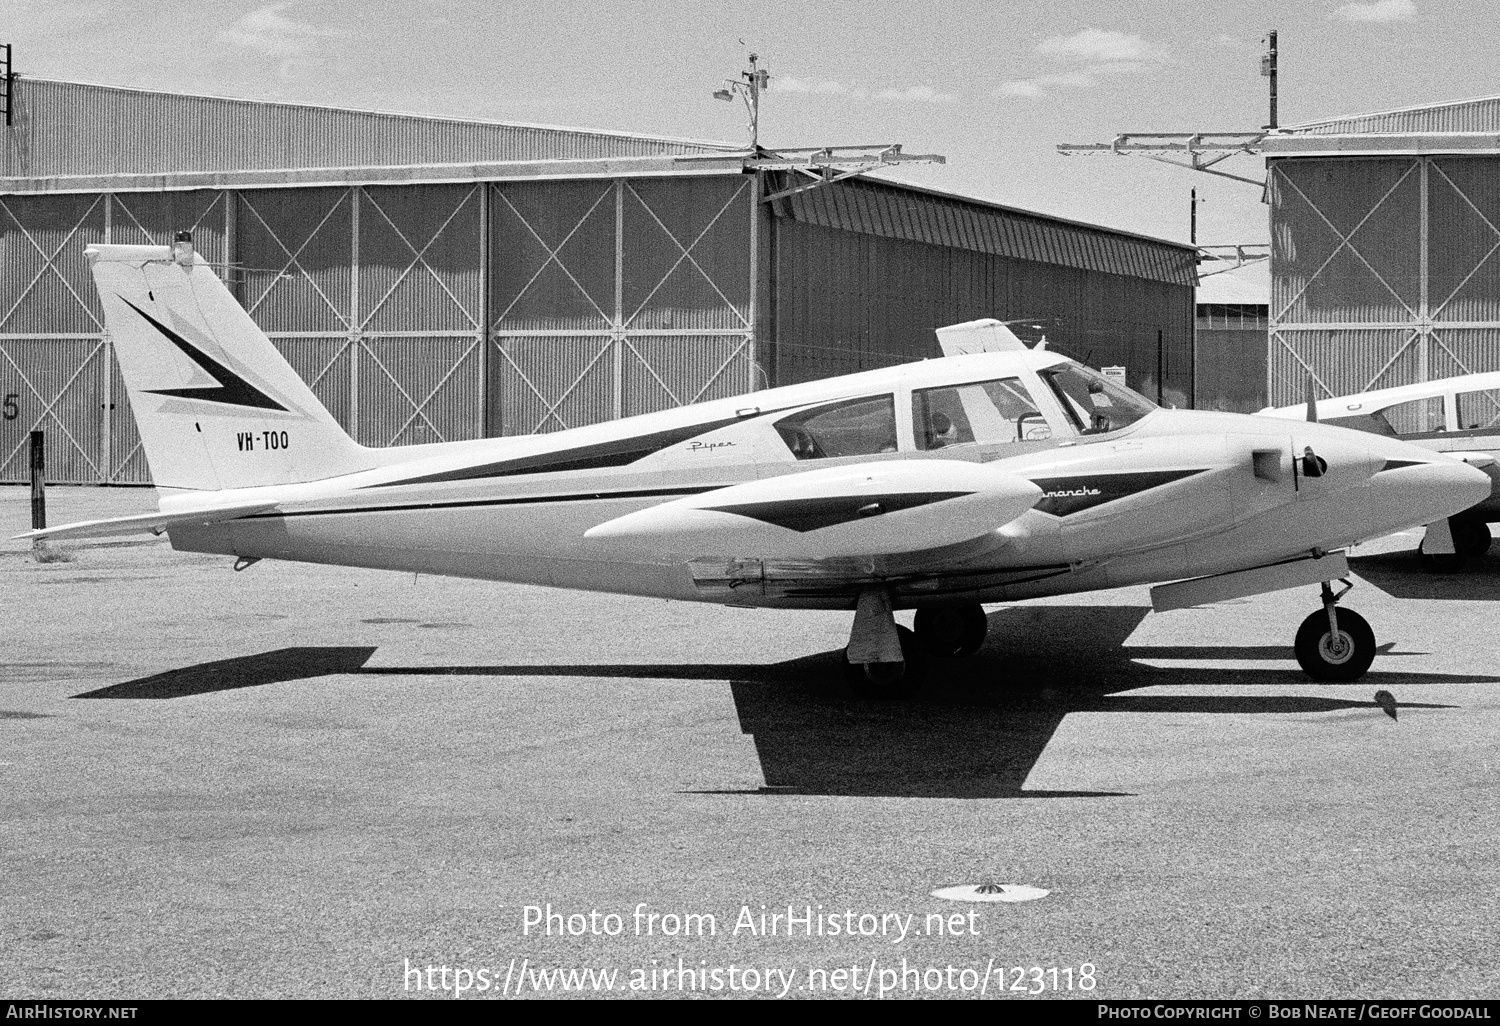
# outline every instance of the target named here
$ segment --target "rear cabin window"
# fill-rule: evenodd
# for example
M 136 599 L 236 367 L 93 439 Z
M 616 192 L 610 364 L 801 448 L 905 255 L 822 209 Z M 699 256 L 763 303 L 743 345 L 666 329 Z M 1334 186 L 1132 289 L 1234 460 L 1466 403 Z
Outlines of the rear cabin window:
M 913 392 L 913 428 L 918 450 L 931 450 L 969 443 L 996 443 L 1048 439 L 1051 435 L 1050 429 L 1018 377 L 918 390 Z
M 1462 430 L 1478 430 L 1500 428 L 1500 388 L 1460 393 L 1455 397 L 1458 428 Z
M 778 420 L 774 427 L 796 459 L 803 460 L 865 455 L 895 452 L 897 447 L 894 395 L 888 394 L 882 396 L 848 400 L 811 409 Z

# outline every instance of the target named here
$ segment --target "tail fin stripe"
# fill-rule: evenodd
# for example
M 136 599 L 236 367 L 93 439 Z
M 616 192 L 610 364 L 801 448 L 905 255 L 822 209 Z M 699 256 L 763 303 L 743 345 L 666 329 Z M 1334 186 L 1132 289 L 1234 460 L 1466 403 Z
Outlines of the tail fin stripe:
M 286 408 L 167 327 L 121 295 L 122 301 L 147 321 L 169 341 L 218 382 L 217 387 L 144 390 L 154 394 L 205 401 L 257 409 L 268 409 L 287 412 Z

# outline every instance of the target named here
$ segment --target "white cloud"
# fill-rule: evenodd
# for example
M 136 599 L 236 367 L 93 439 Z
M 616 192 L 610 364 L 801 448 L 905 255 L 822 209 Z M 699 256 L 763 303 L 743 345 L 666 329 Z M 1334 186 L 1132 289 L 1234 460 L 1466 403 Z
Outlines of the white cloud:
M 1042 97 L 1052 95 L 1054 91 L 1063 88 L 1087 89 L 1097 85 L 1101 76 L 1143 73 L 1151 68 L 1149 64 L 1138 62 L 1112 62 L 1090 66 L 1085 69 L 1003 82 L 994 91 L 994 95 L 1001 97 Z
M 1152 49 L 1139 35 L 1110 30 L 1087 28 L 1068 36 L 1056 36 L 1045 39 L 1035 48 L 1037 53 L 1046 56 L 1094 62 L 1137 61 L 1152 58 Z
M 1046 89 L 1035 80 L 1013 80 L 1003 82 L 995 89 L 994 95 L 1002 97 L 1041 97 L 1047 95 Z
M 843 84 L 832 80 L 815 81 L 787 76 L 783 77 L 773 77 L 771 81 L 771 90 L 776 91 L 806 94 L 841 95 L 849 94 L 851 90 Z
M 1373 0 L 1365 3 L 1349 3 L 1339 7 L 1333 12 L 1332 17 L 1353 22 L 1371 22 L 1382 23 L 1414 20 L 1417 13 L 1414 0 Z
M 342 31 L 297 21 L 284 16 L 280 13 L 288 4 L 282 3 L 262 7 L 252 11 L 220 32 L 218 36 L 220 41 L 275 56 L 294 57 L 309 53 L 319 41 L 342 36 Z
M 859 86 L 852 86 L 833 80 L 818 80 L 797 78 L 793 76 L 772 77 L 771 91 L 807 95 L 846 96 L 856 99 L 872 98 L 891 102 L 914 103 L 944 103 L 956 100 L 956 95 L 939 91 L 927 85 L 917 85 L 906 87 L 889 87 L 875 91 Z
M 951 102 L 957 98 L 954 94 L 943 93 L 925 85 L 918 85 L 902 89 L 886 88 L 873 95 L 878 99 L 900 102 L 931 103 L 944 103 Z

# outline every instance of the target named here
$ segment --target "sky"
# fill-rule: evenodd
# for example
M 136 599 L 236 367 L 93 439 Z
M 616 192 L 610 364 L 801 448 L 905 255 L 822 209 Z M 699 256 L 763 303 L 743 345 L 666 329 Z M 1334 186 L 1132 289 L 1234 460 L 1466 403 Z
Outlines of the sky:
M 1267 80 L 1259 74 L 1266 31 L 1279 33 L 1279 124 L 1291 125 L 1340 115 L 1499 94 L 1500 5 L 1490 0 L 1304 0 L 1294 3 L 1209 0 L 1080 0 L 963 2 L 758 0 L 754 3 L 620 0 L 291 0 L 287 2 L 146 0 L 0 0 L 0 41 L 14 44 L 14 67 L 21 75 L 153 89 L 470 118 L 594 128 L 739 143 L 748 141 L 743 108 L 711 97 L 756 52 L 773 78 L 762 102 L 760 143 L 772 147 L 900 143 L 908 154 L 943 154 L 947 163 L 910 165 L 884 175 L 901 181 L 1154 237 L 1188 241 L 1190 189 L 1199 193 L 1200 243 L 1265 243 L 1269 234 L 1259 189 L 1134 157 L 1058 154 L 1057 143 L 1107 142 L 1118 132 L 1254 131 L 1268 121 Z M 1219 166 L 1248 178 L 1263 178 L 1262 160 L 1240 155 Z

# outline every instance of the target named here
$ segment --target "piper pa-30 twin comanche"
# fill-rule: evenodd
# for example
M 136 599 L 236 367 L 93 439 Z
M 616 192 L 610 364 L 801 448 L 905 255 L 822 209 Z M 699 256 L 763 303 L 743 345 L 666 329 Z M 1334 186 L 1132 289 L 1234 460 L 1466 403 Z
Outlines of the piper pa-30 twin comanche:
M 1302 585 L 1322 584 L 1323 604 L 1296 632 L 1295 655 L 1311 677 L 1328 681 L 1356 680 L 1371 664 L 1376 642 L 1363 617 L 1339 607 L 1331 582 L 1348 577 L 1345 546 L 1465 510 L 1490 493 L 1486 474 L 1432 450 L 1327 425 L 1163 408 L 1061 355 L 1024 347 L 997 321 L 980 321 L 939 331 L 949 357 L 785 387 L 544 435 L 371 449 L 351 441 L 184 237 L 171 247 L 100 245 L 87 251 L 159 496 L 160 512 L 32 532 L 33 539 L 100 536 L 137 530 L 167 533 L 175 549 L 235 556 L 237 567 L 268 558 L 470 577 L 734 605 L 854 610 L 847 675 L 859 694 L 890 697 L 914 688 L 928 656 L 971 655 L 986 637 L 985 603 L 1156 582 L 1154 608 L 1174 609 Z M 892 610 L 915 608 L 914 631 L 896 624 Z

